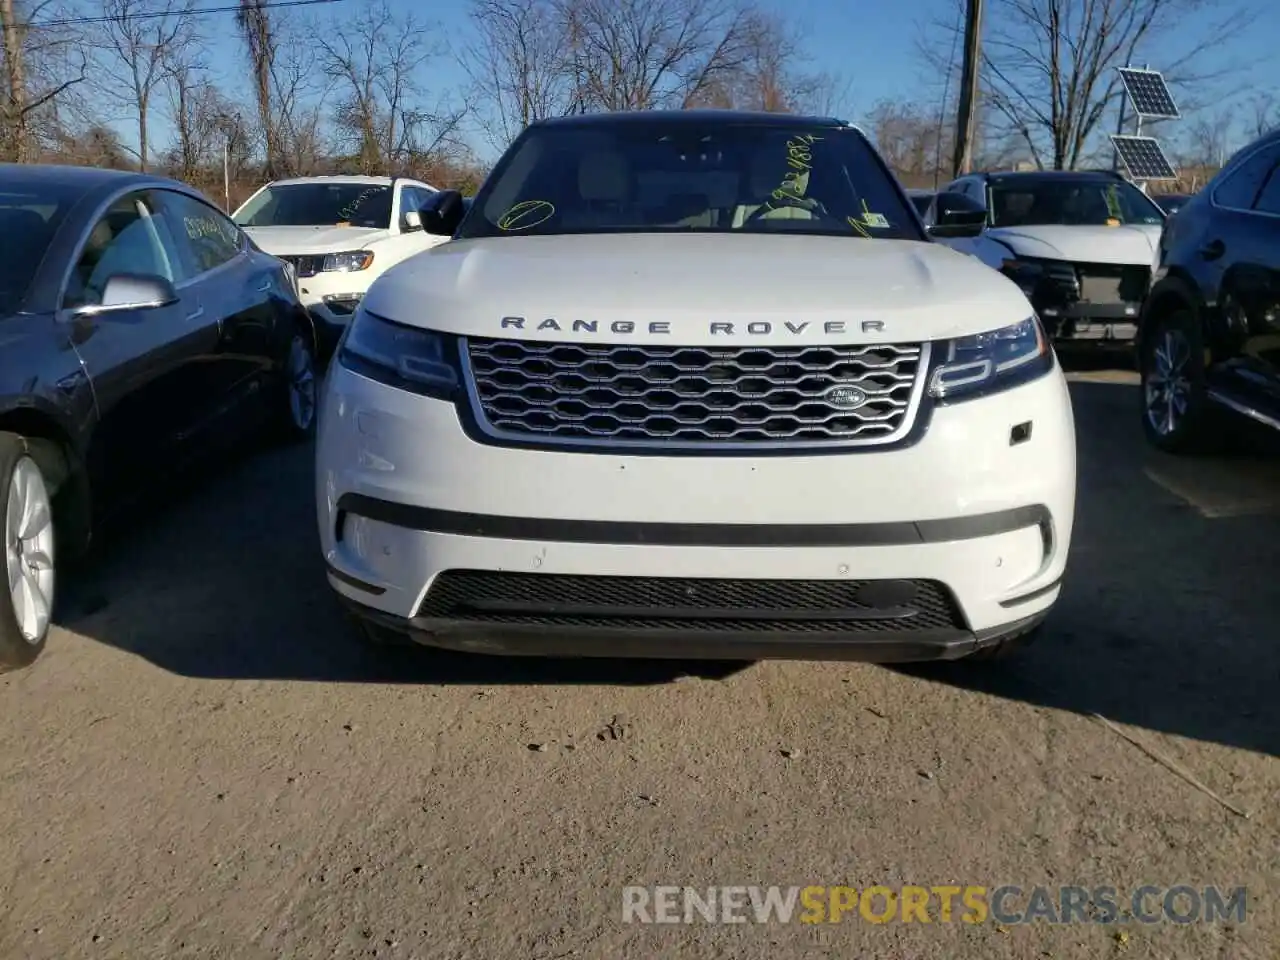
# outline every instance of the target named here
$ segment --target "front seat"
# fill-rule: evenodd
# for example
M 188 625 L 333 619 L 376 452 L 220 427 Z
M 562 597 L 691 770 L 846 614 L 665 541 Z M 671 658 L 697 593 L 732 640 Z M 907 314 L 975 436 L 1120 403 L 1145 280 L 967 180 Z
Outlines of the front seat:
M 600 150 L 589 153 L 578 163 L 578 189 L 585 209 L 581 219 L 586 222 L 575 223 L 576 227 L 609 226 L 626 222 L 629 201 L 631 197 L 631 169 L 626 157 L 615 151 Z
M 749 177 L 747 202 L 740 204 L 734 216 L 733 227 L 740 228 L 762 207 L 771 199 L 773 192 L 783 186 L 785 174 L 791 169 L 785 164 L 785 157 L 766 150 L 760 150 L 753 158 Z M 787 219 L 810 220 L 814 219 L 813 213 L 788 202 L 758 216 L 756 220 L 770 220 Z M 807 186 L 808 176 L 807 172 L 800 181 L 802 185 Z

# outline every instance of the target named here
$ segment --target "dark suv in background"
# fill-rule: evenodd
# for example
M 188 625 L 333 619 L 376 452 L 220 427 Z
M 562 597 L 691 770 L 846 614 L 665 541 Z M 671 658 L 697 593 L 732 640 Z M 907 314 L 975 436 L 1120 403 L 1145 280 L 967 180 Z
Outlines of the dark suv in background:
M 1213 446 L 1222 435 L 1213 422 L 1218 415 L 1229 412 L 1280 431 L 1280 131 L 1260 138 L 1237 153 L 1211 182 L 1168 220 L 1159 243 L 1158 264 L 1140 318 L 1137 344 L 1143 390 L 1143 426 L 1150 441 L 1168 452 L 1198 452 Z

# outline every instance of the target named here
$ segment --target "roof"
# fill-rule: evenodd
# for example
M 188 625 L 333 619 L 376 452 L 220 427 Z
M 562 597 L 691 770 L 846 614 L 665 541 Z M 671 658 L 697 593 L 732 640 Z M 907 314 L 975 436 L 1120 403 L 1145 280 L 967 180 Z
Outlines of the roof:
M 830 117 L 759 111 L 744 111 L 713 109 L 622 111 L 571 115 L 535 121 L 531 126 L 604 126 L 620 124 L 638 124 L 658 122 L 673 124 L 761 124 L 775 126 L 813 125 L 828 126 L 850 126 L 844 121 Z
M 339 183 L 358 183 L 388 186 L 396 179 L 390 176 L 340 175 L 329 175 L 286 178 L 273 181 L 270 185 L 287 185 L 318 182 Z
M 0 184 L 7 188 L 29 189 L 54 187 L 77 188 L 85 192 L 112 185 L 124 186 L 134 181 L 140 185 L 166 181 L 168 179 L 138 172 L 82 166 L 54 164 L 28 164 L 0 163 Z
M 1048 180 L 1113 181 L 1125 179 L 1120 173 L 1108 170 L 1035 170 L 1033 171 L 991 171 L 978 174 L 990 182 L 994 181 L 1015 183 L 1021 181 L 1030 182 Z

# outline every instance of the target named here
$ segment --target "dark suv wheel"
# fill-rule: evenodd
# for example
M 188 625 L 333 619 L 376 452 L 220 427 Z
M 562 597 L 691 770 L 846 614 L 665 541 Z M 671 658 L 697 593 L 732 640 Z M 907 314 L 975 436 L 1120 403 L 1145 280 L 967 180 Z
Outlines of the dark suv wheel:
M 1179 309 L 1160 316 L 1143 335 L 1139 359 L 1144 433 L 1154 446 L 1169 453 L 1206 453 L 1212 445 L 1211 412 L 1207 394 L 1205 349 L 1200 326 L 1191 311 Z

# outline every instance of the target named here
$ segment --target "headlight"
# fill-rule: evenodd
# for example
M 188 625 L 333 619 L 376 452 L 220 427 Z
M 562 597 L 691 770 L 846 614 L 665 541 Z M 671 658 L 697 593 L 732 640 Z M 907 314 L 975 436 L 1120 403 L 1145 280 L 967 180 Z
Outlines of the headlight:
M 984 333 L 955 339 L 942 344 L 943 354 L 930 379 L 930 394 L 934 397 L 946 401 L 1003 390 L 1035 378 L 1052 369 L 1054 361 L 1051 348 L 1038 320 L 1033 317 L 1011 326 Z
M 360 308 L 341 341 L 338 356 L 340 364 L 356 373 L 397 388 L 441 399 L 453 400 L 459 383 L 456 340 L 452 336 L 396 323 L 378 317 Z
M 365 270 L 371 265 L 374 259 L 374 254 L 370 251 L 361 250 L 356 251 L 333 253 L 325 255 L 321 267 L 321 272 L 353 272 Z

